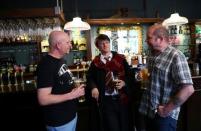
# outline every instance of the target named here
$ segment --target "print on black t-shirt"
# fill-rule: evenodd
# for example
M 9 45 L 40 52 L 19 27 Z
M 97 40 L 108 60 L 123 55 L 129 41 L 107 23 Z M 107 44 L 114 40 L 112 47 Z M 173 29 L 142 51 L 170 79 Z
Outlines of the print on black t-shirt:
M 66 64 L 62 64 L 62 65 L 59 70 L 58 72 L 59 78 L 59 83 L 62 85 L 66 83 L 70 86 L 71 85 L 73 84 L 73 80 L 72 79 L 73 75 L 68 68 Z

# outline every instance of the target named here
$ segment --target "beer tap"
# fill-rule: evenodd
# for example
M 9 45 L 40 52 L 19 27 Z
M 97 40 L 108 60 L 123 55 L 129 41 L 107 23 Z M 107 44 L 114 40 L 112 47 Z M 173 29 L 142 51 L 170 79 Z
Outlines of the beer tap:
M 0 84 L 2 92 L 3 92 L 3 87 L 2 89 L 3 85 L 3 77 L 2 79 L 3 75 L 1 71 L 0 74 L 0 78 L 1 84 Z
M 21 77 L 21 85 L 23 92 L 25 89 L 24 76 L 24 74 L 26 67 L 21 65 L 20 67 L 21 69 L 20 75 Z
M 86 64 L 88 64 L 84 61 L 82 61 L 81 64 L 83 67 L 83 80 L 86 81 Z
M 16 88 L 16 91 L 18 91 L 18 82 L 17 75 L 18 77 L 20 67 L 18 65 L 14 65 L 14 71 L 15 69 L 14 76 L 14 84 Z
M 76 69 L 77 73 L 77 78 L 79 78 L 79 65 L 78 63 L 76 67 L 77 71 Z
M 10 65 L 9 64 L 7 71 L 8 71 L 7 75 L 8 79 L 8 84 L 9 92 L 13 91 L 12 90 L 11 85 L 12 87 L 11 80 L 11 74 L 13 71 L 13 67 Z
M 14 84 L 16 88 L 16 91 L 18 91 L 18 85 L 17 76 L 17 72 L 15 70 L 14 75 L 14 79 L 15 83 Z
M 1 68 L 0 77 L 1 84 L 0 85 L 2 94 L 4 91 L 4 85 L 3 74 L 5 73 L 6 69 L 5 68 Z

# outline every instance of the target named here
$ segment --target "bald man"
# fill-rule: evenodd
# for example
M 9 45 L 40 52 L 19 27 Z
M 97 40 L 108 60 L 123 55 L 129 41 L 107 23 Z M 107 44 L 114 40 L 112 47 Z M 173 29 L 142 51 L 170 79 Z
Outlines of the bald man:
M 76 109 L 77 102 L 77 98 L 85 94 L 83 86 L 85 85 L 81 85 L 77 88 L 74 88 L 73 84 L 72 75 L 64 61 L 63 58 L 64 55 L 69 53 L 72 46 L 70 40 L 69 34 L 61 31 L 54 31 L 50 33 L 49 38 L 50 52 L 39 62 L 37 70 L 37 94 L 39 103 L 43 109 L 44 114 L 44 118 L 47 126 L 46 127 L 48 131 L 76 131 L 77 116 Z
M 149 73 L 149 79 L 147 87 L 143 94 L 140 106 L 139 111 L 146 116 L 147 127 L 147 131 L 176 131 L 176 127 L 181 105 L 194 93 L 193 83 L 191 78 L 191 74 L 189 69 L 187 60 L 182 52 L 176 49 L 169 44 L 169 37 L 168 30 L 160 24 L 157 24 L 149 27 L 147 34 L 147 43 L 150 48 L 150 53 L 147 60 L 147 64 Z

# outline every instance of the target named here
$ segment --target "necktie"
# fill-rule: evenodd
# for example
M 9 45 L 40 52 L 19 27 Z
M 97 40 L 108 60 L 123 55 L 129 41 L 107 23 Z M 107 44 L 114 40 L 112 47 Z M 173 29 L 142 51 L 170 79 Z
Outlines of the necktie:
M 106 86 L 105 91 L 110 94 L 114 92 L 114 89 L 112 83 L 113 85 L 112 80 L 113 80 L 112 77 L 112 73 L 113 72 L 109 71 L 106 73 L 105 80 L 105 84 Z
M 105 91 L 110 94 L 113 93 L 114 89 L 112 85 L 112 72 L 111 71 L 107 71 L 105 78 L 105 80 L 106 84 L 105 82 L 106 87 Z M 104 58 L 106 61 L 106 65 L 109 61 L 109 58 L 111 57 L 106 57 Z
M 106 65 L 109 61 L 110 57 L 104 57 L 105 61 L 106 59 Z

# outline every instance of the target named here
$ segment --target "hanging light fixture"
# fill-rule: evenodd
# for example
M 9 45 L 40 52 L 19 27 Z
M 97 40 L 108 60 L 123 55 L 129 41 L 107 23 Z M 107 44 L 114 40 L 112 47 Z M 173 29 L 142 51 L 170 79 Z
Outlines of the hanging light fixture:
M 87 22 L 83 22 L 79 16 L 78 18 L 77 4 L 77 0 L 75 0 L 76 4 L 75 3 L 76 11 L 76 17 L 74 17 L 72 21 L 68 22 L 64 25 L 64 30 L 76 30 L 74 29 L 81 30 L 90 30 L 91 27 L 90 26 Z
M 175 11 L 172 15 L 171 13 L 171 16 L 163 21 L 162 25 L 166 26 L 167 27 L 173 25 L 178 25 L 187 24 L 188 23 L 188 19 L 185 17 L 180 16 L 179 13 L 176 12 L 177 6 L 177 0 L 174 1 L 174 7 Z
M 188 23 L 188 19 L 185 17 L 181 17 L 178 13 L 174 13 L 172 14 L 171 14 L 170 18 L 165 19 L 162 23 L 163 26 L 178 25 L 180 25 Z
M 90 26 L 87 22 L 83 22 L 80 17 L 75 17 L 74 16 L 73 21 L 71 21 L 65 24 L 64 29 L 65 30 L 72 30 L 76 29 L 81 30 L 90 30 Z

